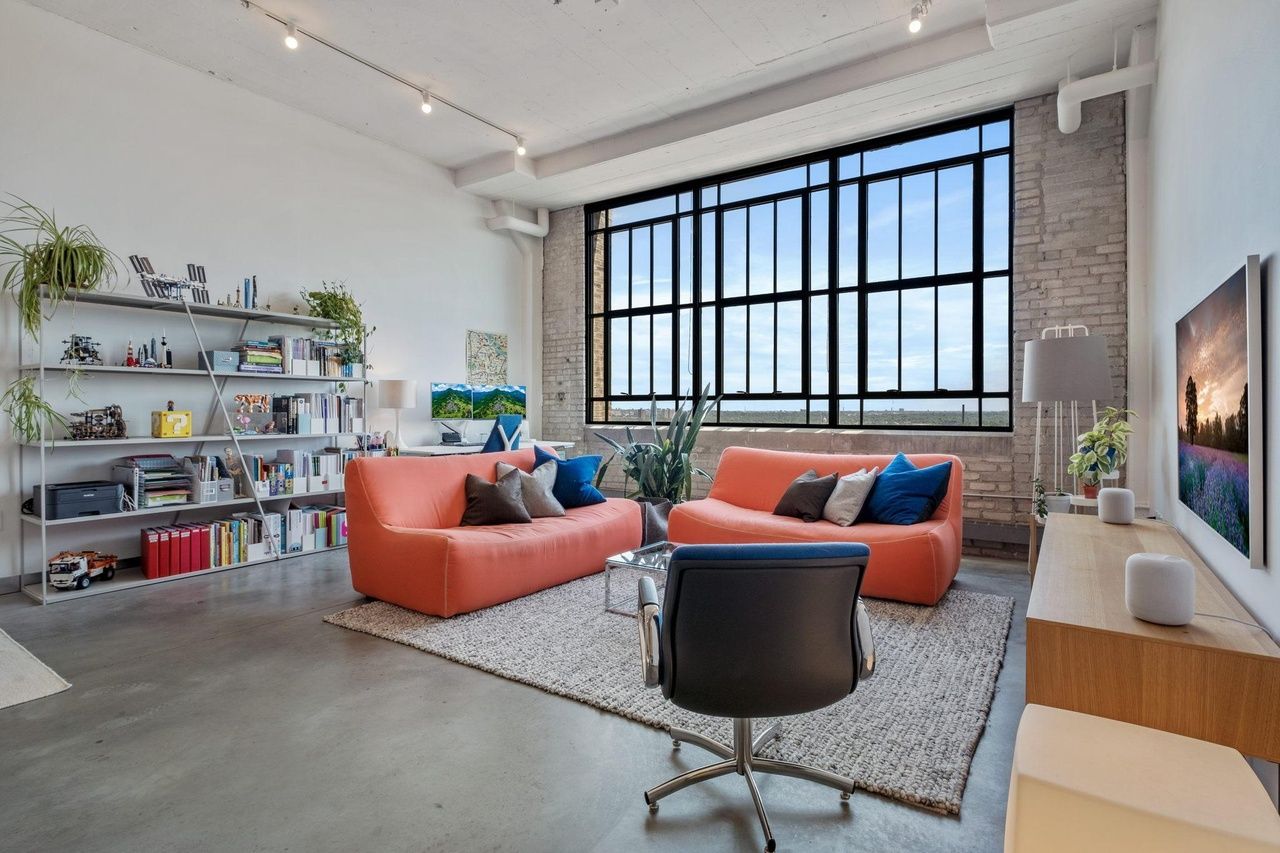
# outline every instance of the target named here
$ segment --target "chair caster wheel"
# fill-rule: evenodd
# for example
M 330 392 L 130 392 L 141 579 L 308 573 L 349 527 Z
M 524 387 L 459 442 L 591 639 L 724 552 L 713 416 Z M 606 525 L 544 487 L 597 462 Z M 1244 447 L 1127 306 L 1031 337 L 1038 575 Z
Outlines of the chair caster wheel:
M 851 797 L 851 792 L 843 792 L 843 790 L 840 794 L 840 798 L 842 802 L 846 802 L 850 801 Z
M 765 849 L 766 853 L 774 853 L 776 850 L 776 841 L 770 837 L 766 842 Z
M 648 807 L 650 814 L 657 814 L 659 810 L 659 804 L 655 802 L 656 803 L 650 803 Z
M 681 747 L 681 742 L 677 740 L 672 740 L 672 746 L 673 750 L 679 750 Z

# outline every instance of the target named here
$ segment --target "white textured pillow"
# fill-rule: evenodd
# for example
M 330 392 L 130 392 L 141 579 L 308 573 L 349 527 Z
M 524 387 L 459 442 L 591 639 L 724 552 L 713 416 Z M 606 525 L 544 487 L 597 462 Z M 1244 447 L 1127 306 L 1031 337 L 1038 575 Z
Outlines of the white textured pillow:
M 872 489 L 879 469 L 875 467 L 869 473 L 865 468 L 839 478 L 834 490 L 824 506 L 823 515 L 824 519 L 840 526 L 850 526 L 856 521 L 863 506 Z
M 554 496 L 552 491 L 556 478 L 558 465 L 553 462 L 545 463 L 535 468 L 531 474 L 504 462 L 496 462 L 496 472 L 498 479 L 513 470 L 519 471 L 519 478 L 521 486 L 521 493 L 525 507 L 531 518 L 557 517 L 566 515 L 564 507 Z

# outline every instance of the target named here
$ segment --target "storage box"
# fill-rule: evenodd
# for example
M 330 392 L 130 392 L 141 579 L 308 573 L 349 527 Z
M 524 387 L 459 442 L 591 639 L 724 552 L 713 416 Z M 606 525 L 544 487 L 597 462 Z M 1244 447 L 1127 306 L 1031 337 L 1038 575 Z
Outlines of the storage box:
M 235 495 L 233 481 L 228 478 L 219 480 L 199 481 L 193 481 L 192 502 L 203 504 L 234 500 Z
M 190 437 L 192 433 L 192 414 L 191 410 L 171 411 L 152 411 L 151 437 L 160 438 L 175 438 Z
M 237 372 L 239 364 L 239 354 L 233 351 L 219 351 L 215 350 L 199 353 L 199 369 L 211 370 L 216 373 Z

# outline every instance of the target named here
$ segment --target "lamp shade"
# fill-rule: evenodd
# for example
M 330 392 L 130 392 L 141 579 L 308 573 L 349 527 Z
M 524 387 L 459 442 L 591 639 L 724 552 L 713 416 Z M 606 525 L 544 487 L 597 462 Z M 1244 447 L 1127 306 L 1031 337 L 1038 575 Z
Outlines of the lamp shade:
M 1030 340 L 1025 343 L 1022 402 L 1061 402 L 1107 400 L 1112 399 L 1113 389 L 1105 336 L 1093 335 Z
M 417 380 L 392 379 L 378 380 L 377 386 L 379 403 L 382 408 L 397 409 L 409 409 L 416 408 L 417 396 Z

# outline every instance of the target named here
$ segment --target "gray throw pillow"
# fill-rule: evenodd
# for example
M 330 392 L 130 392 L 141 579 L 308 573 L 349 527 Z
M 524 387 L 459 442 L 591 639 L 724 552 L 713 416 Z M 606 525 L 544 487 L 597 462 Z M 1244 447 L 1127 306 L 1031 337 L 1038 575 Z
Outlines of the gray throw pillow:
M 793 481 L 777 504 L 773 514 L 800 518 L 806 522 L 816 522 L 822 518 L 825 505 L 835 487 L 837 478 L 834 473 L 823 477 L 818 477 L 815 469 L 810 469 Z
M 512 523 L 531 523 L 531 519 L 523 504 L 520 480 L 514 473 L 509 473 L 493 484 L 474 474 L 467 474 L 465 488 L 467 505 L 461 521 L 461 526 L 476 526 Z
M 558 517 L 566 515 L 565 509 L 552 492 L 555 483 L 558 466 L 554 461 L 542 464 L 535 468 L 531 474 L 504 462 L 496 462 L 496 473 L 499 479 L 513 471 L 517 472 L 521 485 L 523 504 L 531 518 Z
M 839 478 L 823 510 L 823 519 L 841 526 L 850 526 L 855 522 L 874 485 L 879 470 L 877 466 L 868 472 L 865 468 Z

